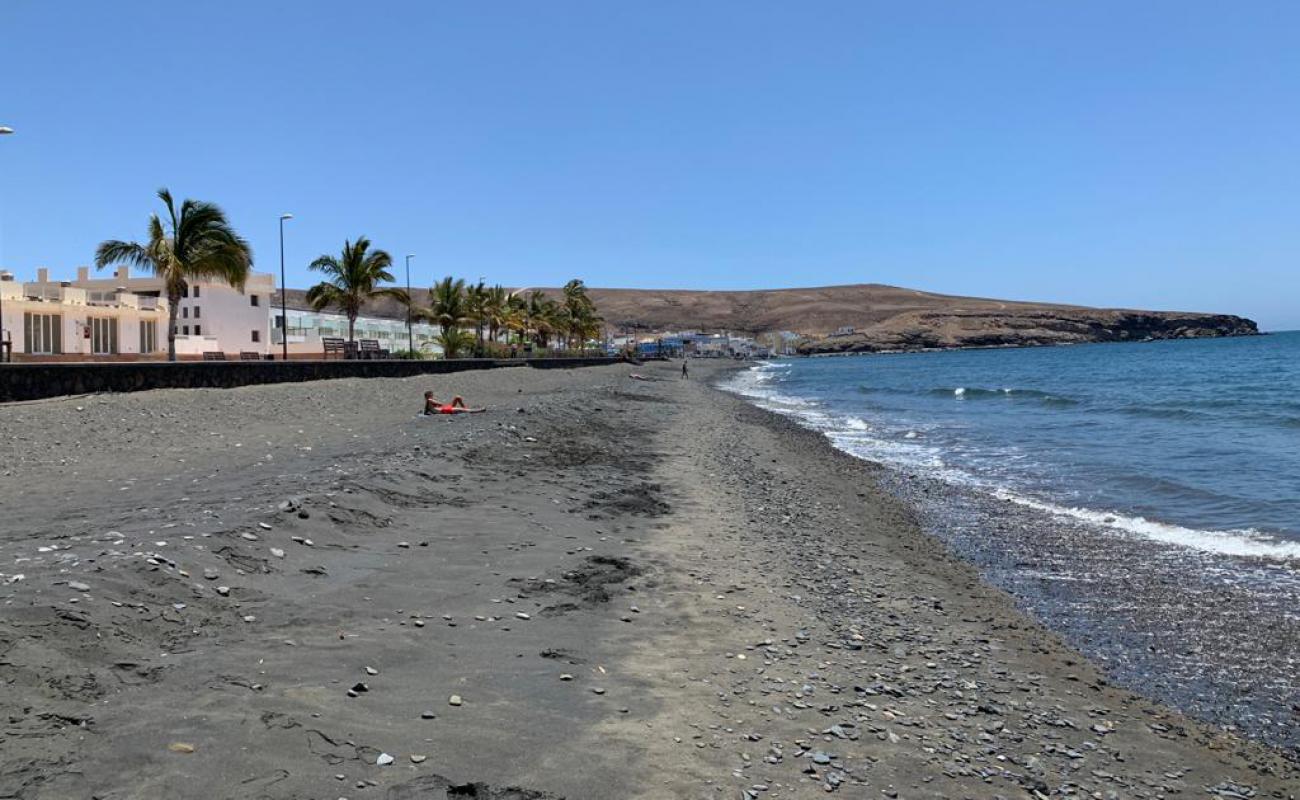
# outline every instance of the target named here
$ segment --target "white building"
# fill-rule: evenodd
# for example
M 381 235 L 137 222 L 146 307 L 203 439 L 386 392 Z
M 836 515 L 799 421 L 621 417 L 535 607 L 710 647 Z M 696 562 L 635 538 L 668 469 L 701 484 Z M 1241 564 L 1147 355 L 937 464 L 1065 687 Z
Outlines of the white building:
M 26 283 L 0 279 L 0 311 L 3 315 L 0 340 L 11 342 L 15 360 L 76 360 L 83 357 L 158 357 L 167 353 L 167 303 L 165 282 L 151 275 L 133 277 L 126 266 L 118 266 L 110 275 L 79 266 L 75 281 L 50 282 L 47 268 L 39 268 L 36 282 Z M 178 303 L 176 349 L 179 357 L 197 359 L 207 352 L 221 352 L 234 359 L 240 352 L 279 356 L 282 350 L 279 299 L 272 274 L 255 272 L 250 275 L 242 292 L 222 283 L 191 282 Z M 348 323 L 345 315 L 290 307 L 287 311 L 289 355 L 296 358 L 320 358 L 323 352 L 322 338 L 348 338 Z M 380 348 L 394 352 L 408 350 L 409 342 L 405 319 L 360 316 L 355 322 L 354 339 L 378 340 Z M 434 341 L 438 328 L 425 322 L 412 325 L 416 349 L 427 354 L 442 353 Z
M 327 311 L 317 312 L 312 310 L 288 307 L 286 311 L 288 326 L 288 348 L 290 357 L 320 356 L 323 351 L 322 338 L 348 338 L 348 321 L 346 315 Z M 409 350 L 410 339 L 405 319 L 361 316 L 355 320 L 354 339 L 378 340 L 380 348 L 392 352 Z M 412 325 L 415 349 L 428 354 L 441 353 L 441 348 L 432 341 L 440 329 L 432 325 L 418 322 Z M 273 328 L 272 353 L 281 353 L 280 307 L 276 304 L 270 311 L 270 323 Z
M 271 318 L 268 313 L 275 290 L 275 277 L 268 273 L 252 272 L 242 292 L 222 283 L 192 282 L 179 302 L 176 347 L 178 355 L 198 356 L 205 352 L 217 351 L 233 355 L 243 352 L 270 353 Z M 96 291 L 124 290 L 139 295 L 166 299 L 166 286 L 162 279 L 152 276 L 131 277 L 129 267 L 119 266 L 112 275 L 101 278 L 93 277 L 88 267 L 79 267 L 73 286 Z M 166 349 L 165 323 L 162 337 L 163 349 Z M 42 268 L 39 272 L 43 280 L 46 271 Z
M 166 330 L 168 306 L 165 298 L 137 294 L 117 288 L 89 289 L 75 286 L 68 282 L 50 283 L 46 269 L 40 269 L 37 282 L 23 283 L 14 281 L 8 273 L 0 272 L 0 343 L 0 352 L 12 348 L 13 361 L 132 360 L 157 357 L 166 352 Z

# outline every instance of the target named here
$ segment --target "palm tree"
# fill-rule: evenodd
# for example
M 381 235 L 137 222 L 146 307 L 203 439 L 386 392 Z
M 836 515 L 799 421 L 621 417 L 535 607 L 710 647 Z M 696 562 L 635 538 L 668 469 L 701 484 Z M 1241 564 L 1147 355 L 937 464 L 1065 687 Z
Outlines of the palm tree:
M 563 288 L 564 302 L 563 306 L 567 321 L 566 327 L 572 348 L 578 349 L 583 347 L 587 338 L 599 329 L 602 320 L 595 312 L 595 306 L 587 294 L 586 286 L 581 280 L 575 279 L 568 282 Z
M 489 337 L 494 343 L 497 339 L 499 331 L 503 327 L 508 310 L 509 293 L 504 287 L 498 284 L 488 289 L 485 304 L 485 312 L 487 320 Z
M 104 241 L 97 247 L 95 261 L 99 269 L 115 263 L 125 263 L 151 272 L 163 281 L 169 305 L 168 361 L 176 361 L 175 342 L 179 302 L 190 281 L 207 280 L 225 282 L 241 292 L 251 269 L 253 260 L 251 248 L 245 240 L 236 234 L 222 210 L 215 204 L 187 199 L 183 201 L 178 214 L 169 190 L 162 188 L 156 193 L 167 208 L 168 218 L 165 222 L 156 213 L 150 216 L 148 244 L 115 240 Z
M 314 310 L 320 311 L 329 306 L 340 308 L 348 319 L 348 341 L 354 341 L 355 322 L 365 302 L 377 296 L 391 296 L 404 303 L 409 301 L 405 292 L 397 287 L 378 287 L 379 282 L 391 282 L 395 280 L 388 270 L 393 263 L 390 254 L 380 249 L 370 250 L 371 241 L 361 235 L 355 242 L 345 241 L 340 257 L 321 255 L 309 265 L 310 269 L 324 273 L 328 278 L 308 290 L 306 298 Z
M 430 288 L 430 307 L 421 312 L 422 316 L 432 321 L 439 326 L 441 333 L 445 336 L 451 329 L 459 329 L 461 325 L 470 320 L 466 298 L 464 280 L 448 276 Z
M 533 320 L 535 341 L 540 347 L 549 348 L 551 337 L 558 334 L 563 328 L 563 314 L 560 304 L 549 297 L 543 295 L 539 301 L 536 309 L 532 312 Z
M 467 317 L 475 324 L 476 332 L 476 351 L 481 355 L 484 348 L 484 326 L 487 320 L 487 303 L 489 291 L 483 282 L 469 286 L 465 290 L 465 301 Z
M 471 347 L 475 341 L 473 336 L 470 332 L 457 328 L 449 328 L 434 337 L 434 341 L 443 348 L 443 356 L 447 359 L 458 358 L 462 350 Z

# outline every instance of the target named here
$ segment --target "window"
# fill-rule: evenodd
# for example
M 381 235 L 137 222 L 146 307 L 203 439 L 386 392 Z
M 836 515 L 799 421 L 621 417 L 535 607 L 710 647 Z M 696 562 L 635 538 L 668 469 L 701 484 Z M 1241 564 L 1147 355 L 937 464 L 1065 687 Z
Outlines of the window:
M 157 325 L 156 321 L 149 321 L 141 320 L 139 323 L 139 352 L 143 354 L 151 353 L 157 351 Z
M 255 295 L 250 295 L 250 302 L 251 306 L 255 307 L 259 306 L 259 296 L 254 294 Z
M 118 353 L 118 320 L 111 318 L 91 318 L 89 322 L 91 330 L 91 353 L 97 355 L 109 355 Z
M 251 341 L 255 343 L 260 342 L 260 330 L 251 330 Z
M 182 290 L 181 296 L 186 298 L 189 297 L 189 285 L 185 285 Z
M 200 318 L 201 314 L 200 315 L 201 310 L 199 306 L 193 306 L 193 317 L 196 319 Z
M 193 298 L 200 298 L 200 287 L 196 285 L 193 288 Z
M 34 314 L 29 312 L 24 314 L 24 352 L 30 354 L 58 354 L 62 352 L 61 342 L 62 324 L 62 315 Z
M 190 330 L 188 325 L 184 326 L 182 326 L 182 334 L 187 336 L 190 334 Z
M 189 317 L 189 308 L 184 305 L 181 309 L 181 313 L 182 317 L 188 319 Z
M 199 336 L 201 336 L 201 326 L 195 324 L 194 329 L 194 335 Z
M 280 329 L 284 328 L 284 315 L 277 315 L 275 318 L 275 327 Z

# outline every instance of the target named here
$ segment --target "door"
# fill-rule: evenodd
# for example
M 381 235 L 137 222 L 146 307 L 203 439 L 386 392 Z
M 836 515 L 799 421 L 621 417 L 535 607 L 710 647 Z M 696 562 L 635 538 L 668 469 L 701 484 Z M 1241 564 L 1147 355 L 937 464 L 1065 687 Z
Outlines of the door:
M 92 318 L 90 322 L 91 326 L 91 353 L 97 355 L 112 355 L 118 353 L 118 320 L 114 318 Z

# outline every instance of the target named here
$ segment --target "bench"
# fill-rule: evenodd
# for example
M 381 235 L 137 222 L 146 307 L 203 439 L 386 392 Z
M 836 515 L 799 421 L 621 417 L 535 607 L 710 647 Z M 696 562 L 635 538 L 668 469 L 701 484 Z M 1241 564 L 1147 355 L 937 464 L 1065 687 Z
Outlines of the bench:
M 202 353 L 203 361 L 227 361 L 225 352 L 217 351 L 206 351 Z
M 262 356 L 260 353 L 249 351 L 240 351 L 239 357 L 241 361 L 258 361 L 262 360 Z
M 358 342 L 359 346 L 358 357 L 364 359 L 389 358 L 390 352 L 386 349 L 382 349 L 379 344 L 378 340 L 369 340 L 363 339 Z
M 342 358 L 347 356 L 347 352 L 345 339 L 333 337 L 322 337 L 321 340 L 323 348 L 323 356 L 328 359 L 332 353 Z

